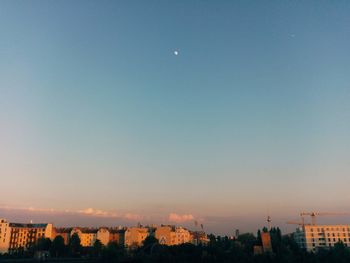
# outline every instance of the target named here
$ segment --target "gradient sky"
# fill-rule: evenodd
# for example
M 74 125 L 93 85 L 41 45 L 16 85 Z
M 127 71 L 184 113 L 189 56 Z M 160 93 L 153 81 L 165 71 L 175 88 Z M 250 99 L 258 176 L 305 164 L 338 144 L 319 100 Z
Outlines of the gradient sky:
M 163 222 L 171 221 L 169 214 L 173 212 L 189 224 L 193 216 L 208 225 L 208 231 L 227 233 L 238 227 L 249 230 L 264 225 L 267 212 L 283 227 L 286 220 L 297 219 L 299 211 L 350 211 L 350 1 L 342 1 L 42 1 L 4 1 L 0 1 L 0 172 L 1 178 L 0 215 L 25 221 L 36 212 L 59 224 L 75 224 L 77 219 L 85 215 L 95 217 L 90 223 L 103 224 L 107 218 L 118 226 L 126 220 Z M 179 50 L 179 56 L 174 56 L 174 50 Z

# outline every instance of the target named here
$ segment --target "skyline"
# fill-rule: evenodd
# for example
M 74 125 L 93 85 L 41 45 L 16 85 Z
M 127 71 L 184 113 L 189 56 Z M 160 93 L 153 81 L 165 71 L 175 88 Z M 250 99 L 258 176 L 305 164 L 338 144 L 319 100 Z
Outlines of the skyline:
M 280 228 L 285 233 L 292 233 L 297 227 L 296 222 L 302 223 L 303 222 L 307 225 L 313 224 L 312 218 L 305 214 L 302 219 L 300 215 L 287 216 L 291 213 L 275 218 L 269 213 L 265 216 L 258 214 L 248 213 L 244 215 L 224 216 L 209 216 L 199 217 L 191 214 L 163 213 L 143 215 L 122 211 L 111 210 L 107 211 L 90 208 L 79 210 L 60 210 L 30 207 L 13 207 L 0 205 L 0 214 L 3 218 L 19 223 L 51 223 L 59 227 L 90 227 L 94 228 L 104 226 L 109 227 L 124 226 L 131 227 L 139 224 L 146 225 L 157 225 L 168 224 L 185 227 L 194 230 L 200 230 L 202 224 L 205 232 L 222 235 L 235 235 L 236 230 L 242 231 L 241 233 L 249 232 L 254 233 L 261 228 L 270 226 Z M 350 218 L 350 213 L 346 212 L 342 212 L 330 213 L 323 211 L 320 215 L 316 216 L 318 225 L 341 224 L 346 224 Z M 298 211 L 305 213 L 319 213 L 316 211 Z M 269 217 L 270 223 L 266 222 Z
M 296 219 L 300 211 L 349 212 L 350 154 L 350 29 L 350 3 L 346 1 L 328 2 L 311 1 L 307 3 L 242 1 L 170 1 L 126 2 L 104 1 L 98 4 L 93 1 L 0 1 L 0 172 L 3 186 L 0 193 L 0 216 L 15 214 L 26 220 L 36 213 L 42 215 L 44 211 L 109 211 L 122 215 L 138 215 L 157 221 L 166 220 L 171 213 L 201 219 L 214 233 L 232 232 L 232 227 L 251 229 L 254 225 L 262 225 L 269 213 L 278 223 Z M 71 223 L 82 217 L 79 213 L 57 219 Z M 91 224 L 103 218 L 83 217 Z M 126 222 L 136 222 L 123 217 Z

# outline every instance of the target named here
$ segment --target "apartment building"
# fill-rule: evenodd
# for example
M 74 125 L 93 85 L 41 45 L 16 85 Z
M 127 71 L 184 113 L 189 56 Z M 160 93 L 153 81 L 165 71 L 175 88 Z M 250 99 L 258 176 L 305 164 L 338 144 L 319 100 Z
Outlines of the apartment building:
M 98 229 L 90 228 L 83 228 L 75 227 L 77 228 L 73 228 L 71 232 L 71 236 L 74 236 L 72 235 L 76 234 L 79 236 L 81 245 L 84 247 L 92 247 L 95 243 L 96 242 Z
M 109 228 L 101 227 L 97 232 L 97 239 L 101 241 L 102 244 L 106 246 L 110 242 L 114 242 L 120 245 L 124 245 L 124 243 L 125 229 Z
M 298 228 L 294 234 L 293 234 L 296 241 L 300 247 L 309 251 L 316 251 L 317 249 L 324 248 L 333 247 L 336 243 L 341 242 L 346 246 L 350 247 L 350 225 L 305 225 L 302 227 Z
M 147 237 L 149 234 L 149 228 L 143 227 L 129 227 L 125 232 L 125 246 L 129 247 L 134 247 L 141 246 L 143 242 Z
M 52 239 L 53 233 L 53 225 L 45 223 L 46 224 L 32 224 L 14 223 L 8 222 L 4 219 L 0 219 L 0 253 L 14 253 L 20 251 L 24 251 L 35 245 L 39 238 L 48 238 Z
M 190 232 L 186 229 L 185 228 L 166 225 L 162 225 L 162 226 L 156 228 L 155 235 L 155 236 L 158 240 L 160 244 L 169 246 L 182 244 L 191 242 L 191 236 Z

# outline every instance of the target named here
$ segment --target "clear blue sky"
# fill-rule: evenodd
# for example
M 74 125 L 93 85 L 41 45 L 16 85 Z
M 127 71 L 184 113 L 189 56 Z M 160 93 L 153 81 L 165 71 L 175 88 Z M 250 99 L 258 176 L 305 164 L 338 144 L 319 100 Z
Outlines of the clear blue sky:
M 350 1 L 43 1 L 11 1 L 0 1 L 0 165 L 1 183 L 0 204 L 4 207 L 83 211 L 88 208 L 142 216 L 155 221 L 166 221 L 168 214 L 190 215 L 203 221 L 211 231 L 227 232 L 238 226 L 249 229 L 251 225 L 263 225 L 268 210 L 280 222 L 295 218 L 301 210 L 334 211 L 349 211 L 350 153 Z

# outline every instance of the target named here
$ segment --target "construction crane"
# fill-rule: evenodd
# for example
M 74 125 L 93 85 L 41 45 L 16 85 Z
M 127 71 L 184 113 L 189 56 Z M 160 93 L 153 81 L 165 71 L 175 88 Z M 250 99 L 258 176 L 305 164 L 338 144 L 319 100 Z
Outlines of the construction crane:
M 316 217 L 321 216 L 342 216 L 349 215 L 349 213 L 339 213 L 321 212 L 301 212 L 300 215 L 302 220 L 302 224 L 305 225 L 304 222 L 304 216 L 310 216 L 311 218 L 311 223 L 312 225 L 316 225 Z

